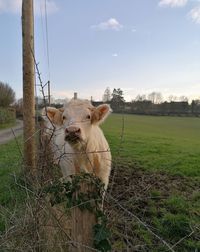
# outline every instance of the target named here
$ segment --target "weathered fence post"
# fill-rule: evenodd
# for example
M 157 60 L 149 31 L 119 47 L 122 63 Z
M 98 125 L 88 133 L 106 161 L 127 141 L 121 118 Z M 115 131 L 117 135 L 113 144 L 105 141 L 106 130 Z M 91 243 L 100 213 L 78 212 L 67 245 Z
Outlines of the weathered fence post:
M 66 210 L 64 204 L 56 205 L 52 207 L 47 196 L 44 200 L 45 204 L 38 212 L 38 235 L 39 233 L 38 242 L 38 249 L 49 251 L 67 251 L 67 250 L 75 252 L 85 252 L 94 251 L 93 246 L 93 227 L 96 222 L 96 215 L 87 210 L 81 211 L 78 206 L 73 207 L 70 218 L 65 212 Z M 35 127 L 35 99 L 34 95 L 35 81 L 35 71 L 34 48 L 34 29 L 33 6 L 33 0 L 22 0 L 22 26 L 23 48 L 23 108 L 24 130 L 24 152 L 25 170 L 26 174 L 35 177 L 36 173 L 36 150 Z M 87 193 L 88 189 L 88 186 L 83 183 L 80 186 L 80 193 Z M 48 98 L 50 104 L 50 84 L 48 81 L 48 89 L 49 93 Z M 74 93 L 74 99 L 77 99 L 77 93 Z M 67 243 L 66 237 L 71 238 Z
M 70 247 L 70 252 L 87 252 L 94 251 L 94 234 L 93 230 L 94 226 L 97 222 L 97 220 L 95 214 L 86 209 L 82 210 L 78 207 L 80 206 L 75 206 L 72 210 L 71 215 L 72 213 L 72 221 L 71 234 L 74 246 Z M 94 190 L 94 188 L 89 188 L 88 185 L 83 182 L 79 184 L 80 188 L 80 193 L 87 193 L 89 189 L 89 191 Z M 77 197 L 77 194 L 75 193 L 74 197 Z
M 33 0 L 23 0 L 22 5 L 22 28 L 23 50 L 23 110 L 24 132 L 24 153 L 25 169 L 26 173 L 31 175 L 35 175 L 36 164 L 35 155 L 36 155 L 35 148 L 35 139 L 34 135 L 35 131 L 35 99 L 34 95 L 35 79 L 34 55 L 34 29 L 33 6 Z

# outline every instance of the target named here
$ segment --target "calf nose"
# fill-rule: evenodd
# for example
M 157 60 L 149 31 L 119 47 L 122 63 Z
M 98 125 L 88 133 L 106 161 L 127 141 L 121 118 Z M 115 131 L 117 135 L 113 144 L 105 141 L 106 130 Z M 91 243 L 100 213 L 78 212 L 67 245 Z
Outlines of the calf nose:
M 65 138 L 66 141 L 75 142 L 79 139 L 80 139 L 81 131 L 79 127 L 71 126 L 65 129 L 65 135 L 66 133 Z
M 66 134 L 80 135 L 81 130 L 80 129 L 79 127 L 71 126 L 65 129 L 65 131 Z

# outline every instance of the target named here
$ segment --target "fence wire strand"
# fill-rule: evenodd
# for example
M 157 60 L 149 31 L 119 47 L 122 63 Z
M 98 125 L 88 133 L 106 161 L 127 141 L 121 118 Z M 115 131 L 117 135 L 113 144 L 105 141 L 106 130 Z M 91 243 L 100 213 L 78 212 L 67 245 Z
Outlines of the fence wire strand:
M 107 211 L 110 218 L 114 218 L 119 219 L 121 216 L 119 211 L 118 213 L 118 208 L 122 213 L 122 221 L 125 226 L 125 234 L 119 233 L 124 240 L 127 245 L 127 250 L 130 251 L 128 247 L 130 247 L 136 251 L 140 251 L 139 248 L 145 247 L 145 244 L 133 244 L 134 240 L 129 233 L 129 226 L 132 218 L 138 222 L 141 225 L 153 236 L 166 247 L 167 251 L 175 252 L 175 248 L 186 239 L 192 236 L 198 228 L 191 230 L 191 232 L 183 237 L 173 244 L 171 244 L 161 237 L 151 225 L 147 223 L 140 217 L 135 213 L 127 208 L 120 200 L 125 195 L 129 192 L 130 188 L 128 188 L 124 191 L 117 195 L 113 192 L 116 185 L 115 180 L 119 172 L 118 166 L 120 162 L 121 154 L 123 151 L 123 146 L 125 130 L 125 121 L 123 115 L 122 120 L 122 124 L 120 137 L 120 141 L 117 154 L 117 158 L 113 162 L 113 167 L 114 169 L 113 174 L 110 180 L 109 190 L 106 194 L 106 202 L 107 206 L 105 211 Z M 10 216 L 11 223 L 16 222 L 19 226 L 21 225 L 26 228 L 28 216 L 31 215 L 35 221 L 34 225 L 36 225 L 35 206 L 37 209 L 39 203 L 41 202 L 41 194 L 36 191 L 32 189 L 25 183 L 24 185 L 18 182 L 17 176 L 14 173 L 14 180 L 16 185 L 25 191 L 27 200 L 23 224 L 21 222 L 22 220 L 15 216 L 17 210 L 15 209 L 13 213 L 1 205 L 0 210 L 0 214 L 5 214 Z M 8 227 L 5 234 L 1 234 L 0 237 L 1 239 L 0 248 L 6 246 L 7 250 L 11 244 L 7 241 L 16 233 L 16 228 L 15 224 L 11 225 L 12 226 L 7 225 Z M 99 153 L 110 152 L 110 150 L 98 150 L 87 152 L 85 149 L 85 151 L 77 153 L 64 152 L 59 156 L 57 158 L 58 163 L 64 156 L 79 155 L 85 155 L 89 161 L 92 169 L 94 168 L 91 161 L 89 155 L 95 153 Z M 42 96 L 43 96 L 44 107 L 47 108 L 44 89 L 46 84 L 43 85 L 43 83 L 39 69 L 39 64 L 37 63 L 33 51 L 33 55 L 36 69 L 37 76 L 40 84 Z M 77 242 L 72 239 L 63 229 L 61 225 L 62 217 L 59 219 L 51 213 L 53 218 L 56 220 L 57 225 L 65 234 L 67 239 L 66 243 L 71 244 L 73 247 Z M 48 247 L 48 243 L 46 244 L 42 241 L 38 240 L 33 248 L 33 244 L 28 244 L 28 241 L 24 241 L 24 246 L 32 251 L 40 245 Z M 48 118 L 52 125 L 50 136 L 48 138 L 50 139 L 48 143 L 50 145 L 53 137 L 56 132 L 56 128 L 55 127 L 49 118 Z M 18 149 L 21 157 L 23 157 L 22 150 L 13 130 L 12 130 L 16 143 Z M 130 200 L 134 199 L 134 201 L 140 201 L 148 198 L 137 197 L 134 195 Z M 48 204 L 46 201 L 46 204 L 41 206 L 45 212 L 48 210 Z M 36 135 L 41 132 L 41 127 L 35 131 L 35 133 L 30 138 Z M 12 167 L 18 167 L 22 161 L 19 161 L 19 163 L 13 164 Z M 151 185 L 147 185 L 143 192 L 148 191 Z M 24 250 L 16 247 L 14 251 L 22 251 Z M 93 251 L 99 251 L 89 247 L 87 248 Z M 36 233 L 39 238 L 38 230 L 36 227 Z M 31 201 L 33 201 L 35 205 L 33 208 Z M 60 150 L 59 146 L 56 146 L 57 150 Z M 83 244 L 77 244 L 82 246 L 87 247 Z M 29 141 L 29 137 L 28 139 L 23 140 L 25 141 Z M 112 210 L 108 211 L 109 207 Z M 47 115 L 47 111 L 46 109 L 46 117 Z M 160 199 L 162 197 L 156 197 Z M 55 160 L 53 158 L 53 163 Z M 80 204 L 87 203 L 84 202 Z M 62 241 L 59 243 L 62 244 Z M 63 211 L 63 215 L 65 214 Z

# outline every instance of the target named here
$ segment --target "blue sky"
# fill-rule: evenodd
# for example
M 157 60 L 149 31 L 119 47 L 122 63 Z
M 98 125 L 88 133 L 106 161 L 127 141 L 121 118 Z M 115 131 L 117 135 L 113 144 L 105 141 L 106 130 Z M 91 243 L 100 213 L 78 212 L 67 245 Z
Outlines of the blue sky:
M 52 94 L 55 98 L 72 97 L 73 92 L 78 92 L 79 97 L 86 98 L 93 96 L 94 99 L 100 100 L 106 87 L 115 88 L 121 88 L 124 92 L 126 100 L 131 100 L 138 94 L 147 94 L 153 91 L 160 92 L 166 97 L 172 94 L 178 96 L 184 95 L 193 98 L 200 98 L 200 0 L 194 0 L 62 0 L 47 0 L 49 57 L 50 69 L 48 66 L 45 35 L 44 0 L 35 0 L 35 52 L 44 83 L 48 80 L 50 71 Z M 21 13 L 21 0 L 0 0 L 0 30 L 1 34 L 0 61 L 0 80 L 9 83 L 15 91 L 18 98 L 22 97 L 22 68 Z

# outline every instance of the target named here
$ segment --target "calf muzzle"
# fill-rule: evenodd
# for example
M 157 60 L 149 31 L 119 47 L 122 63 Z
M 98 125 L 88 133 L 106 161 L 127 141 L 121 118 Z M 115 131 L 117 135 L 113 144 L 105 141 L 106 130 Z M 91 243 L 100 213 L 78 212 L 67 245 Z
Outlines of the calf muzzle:
M 71 126 L 65 129 L 65 141 L 66 141 L 73 143 L 77 143 L 75 142 L 80 141 L 81 137 L 81 129 L 79 127 Z

